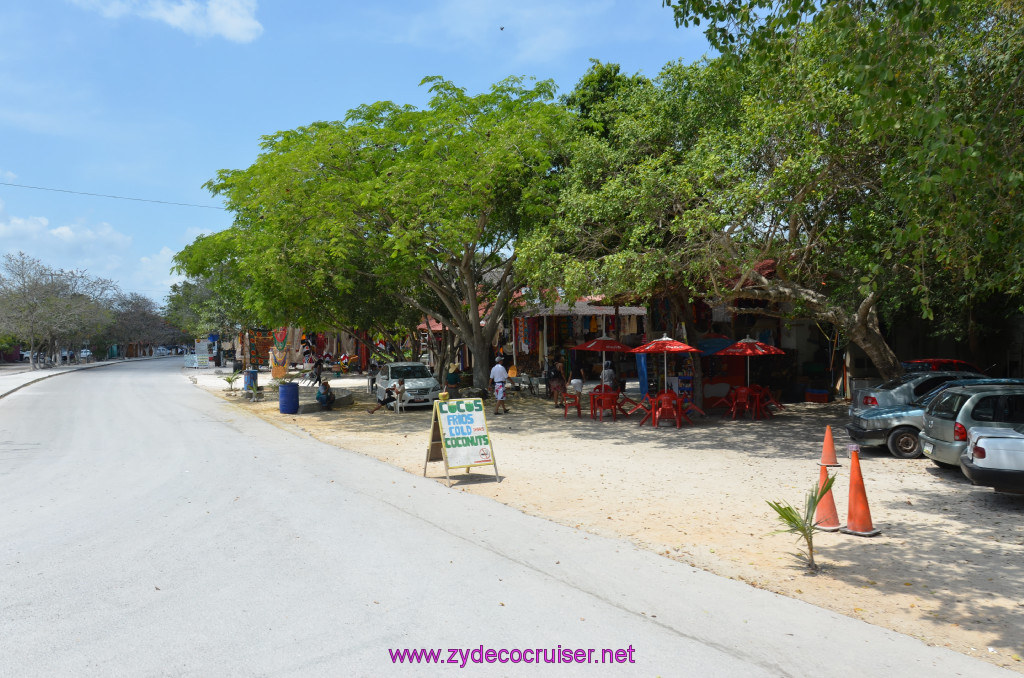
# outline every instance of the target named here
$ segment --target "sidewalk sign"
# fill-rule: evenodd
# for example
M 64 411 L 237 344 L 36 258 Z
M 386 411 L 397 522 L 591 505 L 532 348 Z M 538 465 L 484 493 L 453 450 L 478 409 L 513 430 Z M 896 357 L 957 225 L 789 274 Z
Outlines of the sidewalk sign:
M 466 399 L 438 400 L 434 402 L 430 434 L 424 467 L 424 477 L 430 461 L 443 461 L 449 487 L 451 487 L 450 469 L 465 468 L 468 474 L 472 468 L 494 465 L 495 480 L 500 481 L 492 444 L 488 433 L 482 398 Z
M 195 355 L 196 363 L 195 367 L 199 369 L 203 369 L 211 367 L 213 362 L 212 358 L 215 350 L 215 345 L 204 339 L 195 340 Z

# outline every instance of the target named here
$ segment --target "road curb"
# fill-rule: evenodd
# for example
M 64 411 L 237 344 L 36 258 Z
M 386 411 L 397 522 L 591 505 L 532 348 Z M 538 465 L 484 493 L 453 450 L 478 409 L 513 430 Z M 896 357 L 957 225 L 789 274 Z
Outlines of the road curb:
M 7 391 L 0 393 L 0 400 L 26 387 L 48 379 L 79 371 L 102 367 L 106 367 L 140 361 L 156 359 L 158 357 L 145 357 L 141 358 L 135 358 L 118 361 L 104 361 L 91 364 L 78 366 L 58 372 L 41 376 L 14 387 Z

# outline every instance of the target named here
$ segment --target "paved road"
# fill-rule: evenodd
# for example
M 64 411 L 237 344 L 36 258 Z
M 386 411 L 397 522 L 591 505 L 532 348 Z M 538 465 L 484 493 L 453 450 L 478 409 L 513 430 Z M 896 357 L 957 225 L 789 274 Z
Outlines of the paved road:
M 999 676 L 1016 674 L 794 601 L 709 575 L 616 541 L 583 534 L 411 475 L 259 420 L 195 388 L 180 374 L 178 361 L 146 361 L 70 373 L 30 385 L 0 400 L 0 676 L 420 676 L 424 675 L 693 676 Z M 596 649 L 629 650 L 635 663 L 538 665 L 523 663 L 392 664 L 388 649 L 427 648 L 471 650 Z

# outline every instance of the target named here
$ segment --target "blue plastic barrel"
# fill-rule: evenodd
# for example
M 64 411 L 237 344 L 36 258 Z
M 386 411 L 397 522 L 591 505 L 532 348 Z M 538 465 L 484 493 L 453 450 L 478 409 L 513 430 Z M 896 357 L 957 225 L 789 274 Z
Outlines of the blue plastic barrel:
M 244 381 L 243 383 L 244 389 L 248 390 L 258 385 L 258 370 L 254 369 L 245 370 L 244 377 Z
M 299 409 L 299 391 L 298 384 L 293 382 L 279 384 L 279 411 L 283 414 L 296 414 Z

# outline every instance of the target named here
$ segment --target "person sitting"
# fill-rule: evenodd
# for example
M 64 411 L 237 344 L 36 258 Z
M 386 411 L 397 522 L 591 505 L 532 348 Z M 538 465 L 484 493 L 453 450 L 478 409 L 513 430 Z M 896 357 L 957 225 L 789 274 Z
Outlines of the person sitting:
M 383 398 L 378 398 L 376 407 L 366 409 L 368 414 L 372 414 L 389 404 L 394 403 L 405 396 L 405 392 L 404 379 L 399 379 L 396 385 L 385 389 Z
M 612 361 L 605 361 L 603 370 L 600 376 L 602 385 L 606 387 L 606 389 L 610 389 L 614 390 L 616 386 L 616 376 L 612 366 Z
M 331 388 L 329 381 L 323 380 L 319 387 L 316 395 L 316 399 L 320 405 L 321 410 L 331 410 L 336 397 Z

